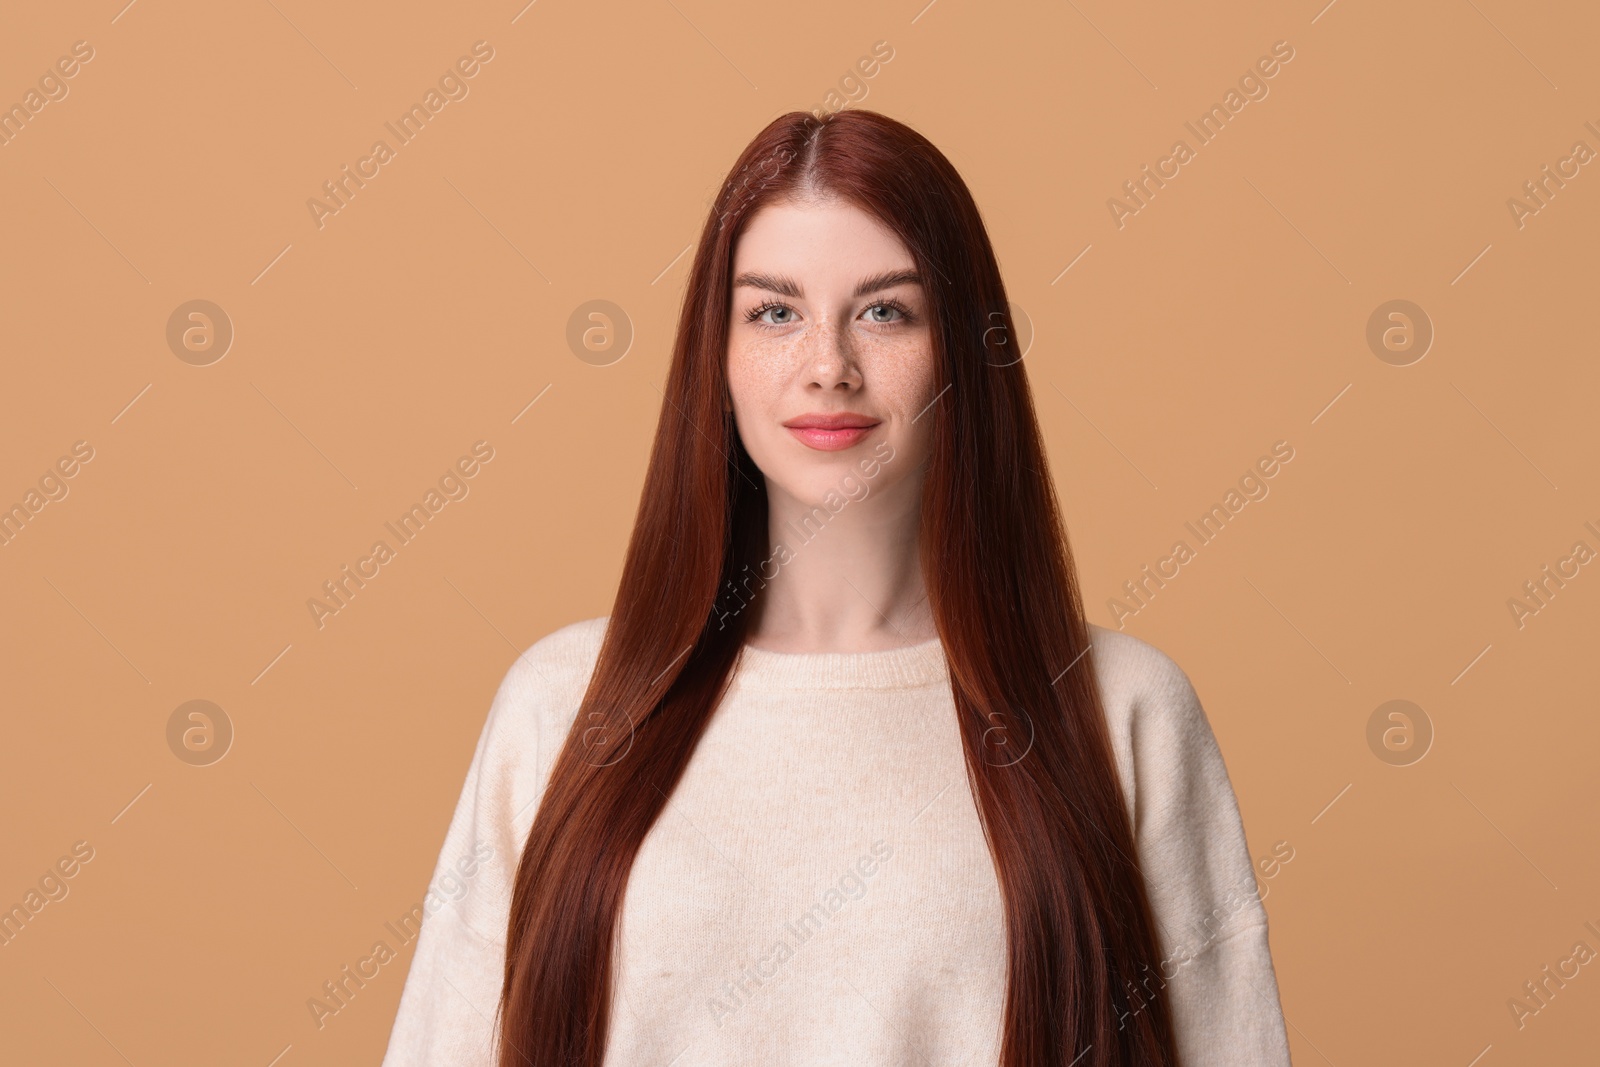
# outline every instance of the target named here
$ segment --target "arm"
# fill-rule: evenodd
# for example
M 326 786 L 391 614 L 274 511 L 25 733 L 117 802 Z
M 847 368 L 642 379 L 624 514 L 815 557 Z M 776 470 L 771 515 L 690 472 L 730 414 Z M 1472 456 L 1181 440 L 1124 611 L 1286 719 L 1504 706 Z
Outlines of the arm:
M 1268 938 L 1267 917 L 1259 897 L 1239 809 L 1217 741 L 1188 677 L 1162 654 L 1151 684 L 1133 711 L 1134 830 L 1162 949 L 1156 984 L 1165 983 L 1182 1067 L 1288 1067 L 1290 1058 Z
M 567 697 L 566 671 L 548 655 L 550 646 L 541 641 L 518 658 L 507 672 L 493 700 L 470 765 L 419 915 L 423 919 L 382 1067 L 492 1067 L 495 1060 L 496 1018 L 504 970 L 506 927 L 517 864 L 542 791 L 546 758 L 555 754 L 541 751 L 541 717 L 555 698 Z

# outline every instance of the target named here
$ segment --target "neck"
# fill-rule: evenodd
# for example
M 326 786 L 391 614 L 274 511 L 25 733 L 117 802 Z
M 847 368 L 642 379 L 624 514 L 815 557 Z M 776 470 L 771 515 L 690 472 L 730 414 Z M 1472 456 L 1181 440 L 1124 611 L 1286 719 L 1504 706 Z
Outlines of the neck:
M 769 484 L 769 563 L 763 570 L 764 585 L 754 593 L 748 643 L 781 652 L 861 651 L 896 648 L 924 642 L 938 635 L 927 601 L 918 552 L 922 478 L 910 478 L 857 499 L 838 497 L 831 510 L 825 503 L 798 500 Z

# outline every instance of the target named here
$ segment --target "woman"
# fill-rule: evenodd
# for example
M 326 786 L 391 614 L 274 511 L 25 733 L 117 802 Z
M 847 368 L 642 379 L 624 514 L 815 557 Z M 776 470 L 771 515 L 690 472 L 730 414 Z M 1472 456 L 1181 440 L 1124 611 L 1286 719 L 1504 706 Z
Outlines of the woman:
M 689 280 L 647 479 L 612 613 L 546 635 L 512 665 L 493 702 L 435 873 L 464 888 L 424 921 L 384 1064 L 584 1065 L 915 1064 L 1236 1067 L 1290 1062 L 1262 908 L 1234 794 L 1207 719 L 1185 674 L 1154 646 L 1085 621 L 1023 368 L 1006 326 L 1006 292 L 976 205 L 949 161 L 919 133 L 872 111 L 848 110 L 822 120 L 800 111 L 777 118 L 742 153 L 706 222 Z

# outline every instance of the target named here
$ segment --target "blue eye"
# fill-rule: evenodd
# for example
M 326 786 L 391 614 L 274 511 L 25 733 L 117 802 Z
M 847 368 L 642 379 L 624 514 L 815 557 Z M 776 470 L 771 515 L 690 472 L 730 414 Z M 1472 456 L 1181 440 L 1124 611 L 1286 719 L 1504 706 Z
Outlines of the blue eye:
M 795 314 L 794 308 L 781 302 L 769 301 L 749 310 L 743 317 L 743 322 L 752 323 L 765 328 L 775 328 L 790 324 Z M 868 320 L 876 325 L 894 325 L 913 321 L 915 317 L 908 306 L 895 298 L 888 298 L 876 302 L 864 310 L 863 315 L 886 309 L 897 313 L 898 317 L 888 318 L 874 317 Z M 769 312 L 779 312 L 789 315 L 788 319 L 774 322 L 763 318 Z
M 793 315 L 793 309 L 787 305 L 776 302 L 768 302 L 748 311 L 744 317 L 745 322 L 768 327 L 786 325 L 788 322 L 780 322 L 776 323 L 764 321 L 759 321 L 767 311 L 783 311 Z

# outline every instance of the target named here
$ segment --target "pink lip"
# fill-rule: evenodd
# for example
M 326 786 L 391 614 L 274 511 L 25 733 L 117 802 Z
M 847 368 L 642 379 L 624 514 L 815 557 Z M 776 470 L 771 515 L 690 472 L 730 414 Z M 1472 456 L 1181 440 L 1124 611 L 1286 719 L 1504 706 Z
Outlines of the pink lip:
M 881 421 L 868 416 L 846 412 L 831 413 L 813 412 L 789 420 L 783 424 L 802 442 L 814 450 L 835 451 L 846 449 L 860 442 Z
M 810 448 L 822 451 L 836 451 L 849 448 L 858 443 L 872 431 L 873 426 L 861 426 L 832 429 L 810 426 L 788 426 L 789 431 Z
M 786 421 L 784 425 L 791 428 L 817 428 L 830 429 L 853 428 L 869 428 L 882 421 L 872 417 L 848 412 L 829 413 L 816 412 L 805 414 Z

